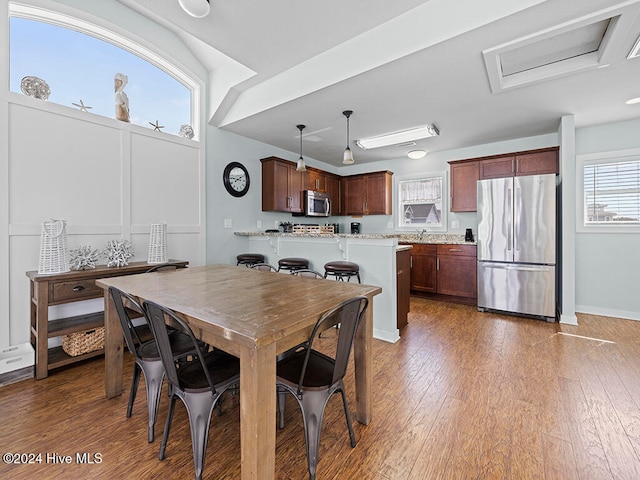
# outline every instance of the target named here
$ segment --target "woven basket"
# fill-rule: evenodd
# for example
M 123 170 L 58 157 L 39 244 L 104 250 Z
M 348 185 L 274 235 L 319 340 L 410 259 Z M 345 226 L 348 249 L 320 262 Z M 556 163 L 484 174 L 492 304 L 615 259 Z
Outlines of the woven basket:
M 71 356 L 77 356 L 104 348 L 105 332 L 104 327 L 99 327 L 94 329 L 65 335 L 62 338 L 62 348 L 64 352 Z

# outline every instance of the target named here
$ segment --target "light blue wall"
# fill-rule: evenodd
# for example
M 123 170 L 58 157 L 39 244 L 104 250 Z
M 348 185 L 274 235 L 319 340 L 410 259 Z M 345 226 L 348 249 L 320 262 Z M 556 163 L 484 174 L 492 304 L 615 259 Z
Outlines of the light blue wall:
M 604 315 L 640 320 L 640 302 L 638 272 L 640 272 L 640 233 L 587 233 L 577 232 L 575 245 L 576 261 L 576 311 Z M 576 155 L 640 148 L 640 119 L 636 120 L 576 129 Z

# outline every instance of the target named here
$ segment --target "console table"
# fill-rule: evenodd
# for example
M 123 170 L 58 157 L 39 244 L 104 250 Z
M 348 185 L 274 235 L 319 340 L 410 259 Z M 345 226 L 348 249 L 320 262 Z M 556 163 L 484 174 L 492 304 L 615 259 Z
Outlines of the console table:
M 36 271 L 29 271 L 25 273 L 30 280 L 31 315 L 31 342 L 35 351 L 35 375 L 37 379 L 47 378 L 49 370 L 104 354 L 103 349 L 76 356 L 68 355 L 59 347 L 48 349 L 48 339 L 104 326 L 104 311 L 53 320 L 49 320 L 49 306 L 65 304 L 97 298 L 103 298 L 104 294 L 103 290 L 95 284 L 95 279 L 143 273 L 153 266 L 142 260 L 122 267 L 109 267 L 102 265 L 90 270 L 73 271 L 57 274 L 40 274 Z M 169 260 L 169 262 L 187 265 L 186 261 Z

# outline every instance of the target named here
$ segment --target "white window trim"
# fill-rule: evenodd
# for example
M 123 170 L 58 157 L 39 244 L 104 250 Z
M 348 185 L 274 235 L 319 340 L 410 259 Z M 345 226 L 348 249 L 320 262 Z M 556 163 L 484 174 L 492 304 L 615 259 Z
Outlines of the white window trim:
M 395 177 L 394 212 L 394 223 L 396 231 L 405 232 L 414 232 L 426 227 L 412 227 L 400 226 L 400 216 L 402 213 L 400 209 L 399 201 L 400 183 L 408 181 L 437 177 L 442 177 L 442 210 L 441 215 L 442 227 L 428 227 L 427 230 L 430 233 L 446 233 L 448 226 L 448 214 L 449 208 L 448 201 L 449 197 L 448 190 L 449 189 L 448 174 L 446 170 L 441 171 L 423 172 L 415 174 L 398 176 Z
M 16 3 L 9 3 L 9 17 L 15 17 L 47 23 L 79 32 L 109 43 L 125 50 L 141 58 L 165 72 L 191 91 L 191 118 L 190 123 L 196 133 L 195 141 L 203 138 L 203 127 L 200 112 L 200 93 L 201 89 L 199 83 L 192 77 L 169 61 L 139 43 L 113 31 L 95 24 L 70 15 L 35 6 Z
M 576 232 L 581 233 L 640 233 L 640 225 L 585 225 L 584 220 L 584 166 L 593 164 L 610 162 L 615 161 L 636 160 L 640 159 L 640 148 L 576 155 Z

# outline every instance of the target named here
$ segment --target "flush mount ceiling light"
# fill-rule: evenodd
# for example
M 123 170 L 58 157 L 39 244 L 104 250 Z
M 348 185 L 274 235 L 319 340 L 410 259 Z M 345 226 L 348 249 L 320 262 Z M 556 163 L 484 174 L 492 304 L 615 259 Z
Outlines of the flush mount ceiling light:
M 301 172 L 305 172 L 306 168 L 304 160 L 302 153 L 302 132 L 305 127 L 307 126 L 300 124 L 296 126 L 299 129 L 300 133 L 300 156 L 297 162 L 297 165 L 296 170 Z
M 188 14 L 196 18 L 202 18 L 206 16 L 210 13 L 210 5 L 209 0 L 178 0 L 178 2 L 184 11 Z
M 403 131 L 357 140 L 356 143 L 361 149 L 369 149 L 376 148 L 408 142 L 424 138 L 439 136 L 439 131 L 436 126 L 432 124 L 426 125 Z
M 632 98 L 626 101 L 625 103 L 629 105 L 637 104 L 640 103 L 640 97 L 635 97 L 637 98 Z
M 354 163 L 353 154 L 350 148 L 349 129 L 349 117 L 354 112 L 350 110 L 346 110 L 341 113 L 346 117 L 347 121 L 347 145 L 343 155 L 343 164 L 349 165 Z
M 408 152 L 407 156 L 411 159 L 420 159 L 426 156 L 427 155 L 427 151 L 423 150 L 413 150 Z

